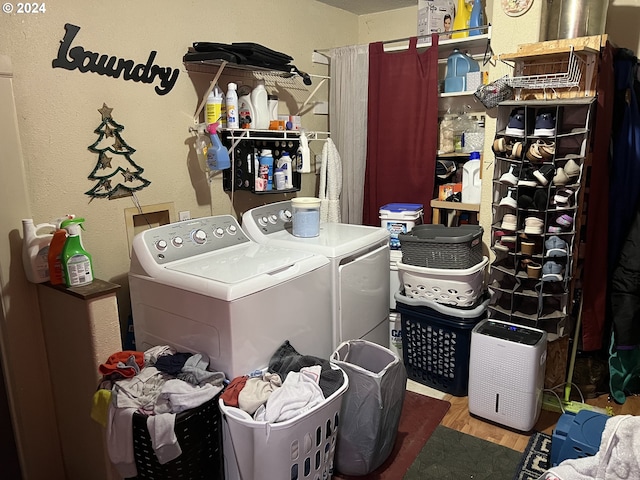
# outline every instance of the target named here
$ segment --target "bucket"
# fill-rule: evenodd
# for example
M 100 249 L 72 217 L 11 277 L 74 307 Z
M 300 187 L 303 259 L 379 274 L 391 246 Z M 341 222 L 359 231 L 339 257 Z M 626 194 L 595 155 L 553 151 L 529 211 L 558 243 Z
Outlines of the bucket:
M 586 36 L 601 35 L 605 33 L 606 19 L 609 4 L 609 0 L 547 0 L 544 5 L 541 26 L 541 36 L 543 40 L 550 40 L 574 38 Z
M 421 223 L 423 212 L 423 205 L 410 203 L 391 203 L 381 207 L 379 211 L 379 217 L 381 220 L 381 226 L 389 231 L 391 236 L 390 241 L 390 248 L 396 250 L 400 249 L 400 242 L 397 235 L 409 232 L 417 223 Z
M 480 160 L 478 152 L 472 152 L 469 160 L 463 165 L 462 188 L 461 199 L 463 203 L 480 204 L 481 198 Z
M 307 238 L 319 236 L 320 220 L 320 206 L 321 202 L 319 198 L 311 197 L 298 197 L 291 200 L 292 208 L 292 213 L 293 235 L 297 237 Z

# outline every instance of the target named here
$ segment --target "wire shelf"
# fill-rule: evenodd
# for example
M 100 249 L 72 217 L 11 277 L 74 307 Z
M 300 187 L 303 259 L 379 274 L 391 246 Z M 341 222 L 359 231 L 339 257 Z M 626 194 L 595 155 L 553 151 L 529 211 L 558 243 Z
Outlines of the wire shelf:
M 573 47 L 571 47 L 568 56 L 551 58 L 544 62 L 539 62 L 523 63 L 521 70 L 522 75 L 507 79 L 507 84 L 514 88 L 537 89 L 554 89 L 579 87 L 583 72 L 586 62 L 575 53 Z

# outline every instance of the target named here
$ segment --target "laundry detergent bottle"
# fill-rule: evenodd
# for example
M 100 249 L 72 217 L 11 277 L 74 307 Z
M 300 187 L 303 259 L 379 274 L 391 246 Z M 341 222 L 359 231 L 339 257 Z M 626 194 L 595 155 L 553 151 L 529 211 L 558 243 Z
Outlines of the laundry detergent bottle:
M 23 245 L 22 256 L 24 269 L 28 280 L 33 283 L 42 283 L 49 280 L 48 256 L 49 246 L 52 239 L 56 226 L 50 223 L 46 223 L 34 225 L 33 219 L 22 219 L 23 235 Z
M 63 221 L 60 227 L 67 231 L 67 238 L 61 253 L 61 260 L 66 286 L 72 287 L 90 284 L 93 280 L 92 256 L 84 249 L 80 236 L 81 226 L 84 222 L 84 218 L 76 218 Z

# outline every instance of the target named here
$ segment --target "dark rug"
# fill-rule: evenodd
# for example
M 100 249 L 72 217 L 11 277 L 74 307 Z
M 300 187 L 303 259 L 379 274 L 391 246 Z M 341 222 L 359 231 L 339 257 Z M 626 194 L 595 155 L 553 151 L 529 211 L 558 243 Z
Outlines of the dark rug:
M 421 480 L 425 479 L 452 480 L 472 479 L 477 480 L 502 480 L 512 478 L 517 468 L 522 453 L 511 449 L 440 425 L 436 429 L 404 477 L 405 480 Z
M 516 474 L 512 480 L 537 480 L 550 466 L 549 461 L 551 450 L 551 445 L 552 437 L 547 434 L 539 432 L 535 432 L 530 438 L 529 442 L 521 458 Z
M 402 479 L 405 474 L 418 455 L 425 444 L 439 424 L 451 406 L 449 402 L 408 391 L 406 391 L 403 408 L 399 422 L 396 440 L 393 450 L 385 462 L 376 470 L 366 476 L 345 476 L 337 474 L 332 477 L 338 479 L 397 480 Z

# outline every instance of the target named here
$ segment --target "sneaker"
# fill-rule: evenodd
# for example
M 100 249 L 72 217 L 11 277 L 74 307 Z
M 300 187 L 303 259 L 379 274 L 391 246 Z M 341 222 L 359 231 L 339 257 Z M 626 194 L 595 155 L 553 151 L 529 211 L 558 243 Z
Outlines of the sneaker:
M 575 191 L 569 188 L 561 188 L 556 191 L 553 199 L 556 206 L 566 207 L 571 205 L 574 198 Z
M 563 281 L 562 270 L 562 266 L 554 261 L 548 261 L 543 264 L 542 270 L 542 281 Z
M 515 171 L 516 166 L 515 164 L 511 164 L 508 172 L 504 173 L 499 179 L 500 183 L 507 184 L 514 186 L 518 184 L 518 179 L 514 173 Z
M 537 180 L 533 173 L 533 169 L 529 166 L 522 166 L 520 173 L 520 177 L 518 180 L 517 185 L 520 187 L 524 186 L 527 187 L 536 187 L 538 184 Z
M 512 251 L 515 249 L 515 245 L 516 239 L 514 235 L 505 235 L 498 238 L 493 247 L 497 250 L 508 252 L 508 251 Z
M 541 185 L 547 186 L 550 181 L 554 178 L 555 172 L 555 168 L 550 164 L 545 164 L 533 172 L 534 176 Z
M 505 133 L 506 135 L 523 137 L 525 134 L 525 118 L 524 109 L 514 109 L 511 114 L 510 119 L 506 128 Z
M 565 185 L 569 182 L 569 178 L 566 174 L 563 168 L 564 167 L 558 167 L 553 178 L 553 183 L 556 185 L 560 186 Z
M 537 189 L 534 195 L 533 200 L 535 208 L 540 211 L 543 211 L 547 210 L 548 202 L 548 197 L 547 192 L 543 189 Z
M 534 136 L 541 136 L 552 137 L 556 135 L 556 121 L 555 112 L 547 110 L 541 110 L 536 117 L 534 132 Z
M 560 226 L 552 225 L 550 225 L 547 230 L 548 232 L 549 233 L 556 234 L 565 232 L 565 228 Z
M 517 219 L 516 215 L 512 214 L 505 214 L 503 217 L 501 224 L 501 228 L 504 230 L 514 231 L 517 230 Z
M 499 206 L 506 206 L 511 208 L 516 209 L 518 206 L 517 202 L 515 198 L 515 189 L 513 188 L 509 188 L 505 197 L 502 198 L 499 203 Z
M 436 164 L 436 174 L 438 178 L 442 179 L 446 179 L 450 177 L 457 169 L 455 161 L 449 160 L 438 160 Z
M 517 202 L 517 206 L 522 209 L 533 209 L 535 206 L 533 198 L 530 195 L 526 194 L 519 194 Z
M 574 221 L 573 217 L 567 214 L 563 214 L 556 218 L 555 222 L 559 225 L 565 227 L 571 227 Z
M 554 234 L 545 241 L 546 255 L 548 257 L 562 257 L 567 256 L 568 251 L 567 244 L 564 240 Z
M 544 221 L 537 217 L 526 217 L 525 222 L 524 233 L 529 234 L 542 234 L 544 227 Z
M 567 176 L 569 181 L 575 180 L 579 177 L 580 173 L 580 165 L 576 163 L 573 159 L 569 159 L 563 167 L 564 171 Z

